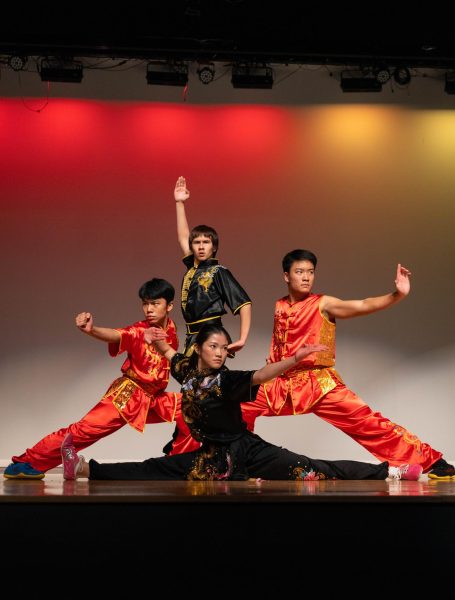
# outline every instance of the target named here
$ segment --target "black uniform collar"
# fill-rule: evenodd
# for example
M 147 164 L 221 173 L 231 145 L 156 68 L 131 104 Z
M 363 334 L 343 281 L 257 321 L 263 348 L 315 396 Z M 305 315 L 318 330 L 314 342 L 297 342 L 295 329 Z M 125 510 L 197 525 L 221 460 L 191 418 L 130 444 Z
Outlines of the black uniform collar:
M 214 258 L 211 258 L 201 262 L 197 265 L 198 268 L 202 267 L 206 267 L 213 266 L 218 264 L 218 259 Z M 185 265 L 188 269 L 192 268 L 194 265 L 194 256 L 195 255 L 192 254 L 185 256 L 182 260 Z

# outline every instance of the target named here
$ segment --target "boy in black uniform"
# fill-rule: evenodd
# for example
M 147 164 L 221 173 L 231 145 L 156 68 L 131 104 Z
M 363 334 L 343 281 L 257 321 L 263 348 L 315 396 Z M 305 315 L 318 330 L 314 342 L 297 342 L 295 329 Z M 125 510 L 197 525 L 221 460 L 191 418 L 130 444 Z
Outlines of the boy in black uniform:
M 222 327 L 221 316 L 226 314 L 225 305 L 229 307 L 232 313 L 240 315 L 240 332 L 239 339 L 229 345 L 229 353 L 231 357 L 245 345 L 251 322 L 251 300 L 247 294 L 227 268 L 219 264 L 215 257 L 218 249 L 218 235 L 212 227 L 201 225 L 194 228 L 190 232 L 185 210 L 185 201 L 189 199 L 190 193 L 186 186 L 186 179 L 182 176 L 177 180 L 174 192 L 176 208 L 178 240 L 184 256 L 183 261 L 187 269 L 182 283 L 181 298 L 182 311 L 186 326 L 186 334 L 184 354 L 191 355 L 194 349 L 194 341 L 202 326 L 206 324 L 216 324 Z M 163 449 L 164 453 L 169 454 L 178 435 L 178 427 L 176 426 L 172 439 Z M 187 449 L 196 450 L 200 444 L 194 441 L 194 446 Z
M 240 334 L 238 340 L 230 344 L 229 351 L 232 355 L 244 346 L 249 332 L 251 317 L 251 301 L 247 294 L 227 268 L 219 264 L 215 257 L 218 249 L 218 236 L 214 228 L 204 225 L 198 225 L 190 233 L 185 210 L 185 201 L 189 198 L 190 194 L 184 177 L 178 177 L 174 193 L 176 204 L 178 240 L 184 256 L 183 261 L 187 269 L 182 285 L 182 311 L 186 324 L 187 332 L 184 354 L 190 355 L 193 350 L 194 339 L 202 326 L 207 323 L 214 323 L 221 325 L 221 317 L 226 313 L 225 306 L 226 304 L 234 315 L 240 314 Z

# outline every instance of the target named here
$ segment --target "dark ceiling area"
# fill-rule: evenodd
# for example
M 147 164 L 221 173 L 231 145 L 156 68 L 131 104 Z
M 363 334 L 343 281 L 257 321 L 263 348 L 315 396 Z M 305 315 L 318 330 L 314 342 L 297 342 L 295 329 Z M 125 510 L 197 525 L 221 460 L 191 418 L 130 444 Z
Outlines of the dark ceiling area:
M 267 2 L 255 0 L 171 0 L 149 7 L 132 19 L 126 12 L 120 27 L 116 18 L 96 27 L 85 15 L 79 26 L 74 20 L 65 19 L 46 21 L 41 11 L 35 31 L 8 23 L 8 30 L 0 31 L 0 53 L 30 56 L 95 57 L 243 62 L 354 65 L 378 64 L 450 68 L 455 67 L 455 38 L 442 14 L 433 19 L 428 7 L 420 12 L 414 7 L 411 13 L 408 9 L 365 4 L 351 9 L 320 4 L 316 7 L 306 2 Z

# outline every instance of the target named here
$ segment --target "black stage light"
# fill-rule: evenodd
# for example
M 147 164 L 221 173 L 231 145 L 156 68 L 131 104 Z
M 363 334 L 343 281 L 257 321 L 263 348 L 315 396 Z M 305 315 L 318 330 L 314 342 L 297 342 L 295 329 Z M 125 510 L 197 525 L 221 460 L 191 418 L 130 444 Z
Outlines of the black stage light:
M 204 64 L 199 64 L 197 71 L 198 76 L 200 81 L 204 84 L 208 84 L 212 82 L 215 76 L 215 68 L 213 63 L 206 63 Z
M 396 83 L 403 86 L 409 84 L 409 83 L 411 79 L 411 75 L 409 70 L 407 67 L 399 66 L 394 71 L 393 76 Z
M 57 82 L 80 83 L 83 76 L 83 64 L 77 61 L 58 59 L 42 59 L 40 65 L 39 70 L 40 76 L 42 81 Z
M 183 63 L 175 63 L 152 61 L 147 64 L 147 70 L 146 77 L 148 84 L 156 85 L 177 86 L 183 87 L 187 85 L 188 81 L 188 66 Z
M 232 68 L 232 73 L 231 82 L 234 88 L 272 89 L 273 84 L 273 71 L 271 67 L 264 65 L 234 65 Z
M 382 84 L 374 77 L 347 77 L 342 75 L 340 84 L 343 92 L 378 92 L 382 91 Z
M 374 72 L 374 74 L 378 82 L 382 85 L 388 82 L 391 76 L 391 74 L 388 68 L 384 66 L 377 68 Z
M 454 95 L 455 93 L 455 73 L 446 73 L 445 78 L 445 85 L 444 89 L 445 93 L 449 94 L 450 95 Z
M 8 60 L 8 64 L 13 71 L 18 71 L 23 70 L 27 62 L 27 57 L 16 55 L 11 55 Z

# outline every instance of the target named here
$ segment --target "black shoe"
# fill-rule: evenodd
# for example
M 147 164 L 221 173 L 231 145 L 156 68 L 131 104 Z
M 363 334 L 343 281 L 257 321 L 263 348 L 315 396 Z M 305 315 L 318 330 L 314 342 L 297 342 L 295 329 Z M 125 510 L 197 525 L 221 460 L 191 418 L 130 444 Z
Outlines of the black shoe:
M 445 480 L 455 479 L 455 467 L 446 462 L 443 458 L 441 458 L 433 464 L 431 469 L 428 473 L 428 477 L 432 479 L 436 479 Z

